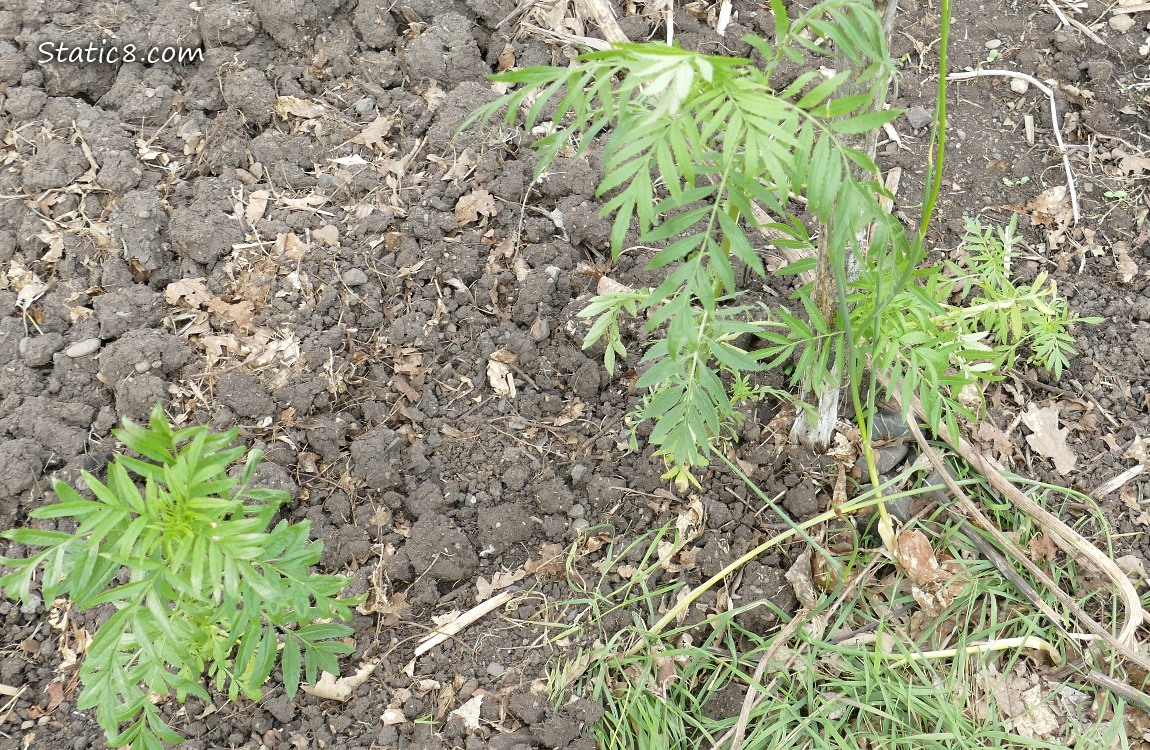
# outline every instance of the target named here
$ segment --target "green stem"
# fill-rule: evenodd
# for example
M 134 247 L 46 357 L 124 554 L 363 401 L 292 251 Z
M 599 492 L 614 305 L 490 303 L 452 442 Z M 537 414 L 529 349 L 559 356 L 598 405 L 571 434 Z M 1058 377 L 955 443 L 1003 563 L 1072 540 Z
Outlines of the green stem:
M 950 0 L 940 0 L 939 78 L 936 94 L 936 112 L 931 134 L 931 147 L 923 205 L 923 210 L 918 229 L 918 245 L 921 246 L 925 238 L 930 221 L 934 212 L 941 185 L 943 171 L 946 142 L 946 103 L 948 60 L 948 45 L 951 22 Z

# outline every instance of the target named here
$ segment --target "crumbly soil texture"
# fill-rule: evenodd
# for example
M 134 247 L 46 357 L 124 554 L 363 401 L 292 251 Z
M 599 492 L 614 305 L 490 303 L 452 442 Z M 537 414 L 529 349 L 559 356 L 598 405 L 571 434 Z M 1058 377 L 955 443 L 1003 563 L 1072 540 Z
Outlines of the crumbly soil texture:
M 694 586 L 776 530 L 781 523 L 728 471 L 703 473 L 701 489 L 676 496 L 648 446 L 629 451 L 625 417 L 642 396 L 634 387 L 642 327 L 629 328 L 630 354 L 609 378 L 599 349 L 581 348 L 588 323 L 577 316 L 603 275 L 632 286 L 651 283 L 642 249 L 609 264 L 609 220 L 599 217 L 597 154 L 560 159 L 537 181 L 530 133 L 500 123 L 456 133 L 469 112 L 497 96 L 486 75 L 514 66 L 566 63 L 576 51 L 554 33 L 600 37 L 600 28 L 565 2 L 517 4 L 514 0 L 158 0 L 9 0 L 0 11 L 0 529 L 25 524 L 58 479 L 78 486 L 82 469 L 99 475 L 118 446 L 110 431 L 125 418 L 142 420 L 158 401 L 181 424 L 239 425 L 242 441 L 267 453 L 257 481 L 292 493 L 282 517 L 307 521 L 325 545 L 321 568 L 352 576 L 351 593 L 368 593 L 342 673 L 375 667 L 342 701 L 305 694 L 288 701 L 274 677 L 262 701 L 164 703 L 165 714 L 192 748 L 590 748 L 600 708 L 580 695 L 551 700 L 548 675 L 577 638 L 555 645 L 539 622 L 563 616 L 552 606 L 573 596 L 569 580 L 597 580 L 606 551 L 687 516 L 698 532 L 689 554 L 658 573 Z M 1049 272 L 1077 313 L 1106 319 L 1076 332 L 1079 355 L 1058 385 L 1040 371 L 1008 379 L 989 393 L 991 430 L 976 435 L 1009 469 L 1087 490 L 1146 459 L 1150 319 L 1148 190 L 1150 175 L 1150 13 L 1092 0 L 1060 7 L 1089 30 L 1066 26 L 1045 2 L 955 3 L 952 68 L 1009 68 L 1049 82 L 1075 177 L 1081 219 L 1073 221 L 1047 98 L 1038 88 L 993 76 L 950 86 L 948 165 L 930 246 L 942 257 L 956 248 L 966 215 L 1001 224 L 1018 213 L 1027 244 L 1014 269 L 1023 277 Z M 97 616 L 3 601 L 0 612 L 0 748 L 103 748 L 93 715 L 76 710 L 75 647 L 100 624 Z M 891 105 L 908 109 L 879 142 L 879 166 L 903 169 L 895 211 L 916 220 L 937 70 L 938 8 L 904 0 L 891 47 L 899 70 Z M 786 443 L 786 414 L 765 402 L 748 409 L 731 456 L 796 519 L 827 508 L 832 467 Z M 685 48 L 744 55 L 743 33 L 774 34 L 769 5 L 737 0 L 724 36 L 716 32 L 719 4 L 703 0 L 675 9 L 676 38 Z M 796 607 L 783 575 L 801 549 L 785 546 L 748 566 L 731 598 Z M 1148 516 L 1136 482 L 1099 500 L 1122 548 L 1144 556 Z M 1053 407 L 1076 463 L 1061 473 L 1026 441 L 1028 406 Z M 659 3 L 628 2 L 614 6 L 620 29 L 633 41 L 666 35 Z M 496 609 L 417 658 L 415 648 L 436 624 L 503 594 Z M 147 60 L 149 52 L 194 51 L 185 63 Z M 777 623 L 765 606 L 750 626 L 765 631 Z

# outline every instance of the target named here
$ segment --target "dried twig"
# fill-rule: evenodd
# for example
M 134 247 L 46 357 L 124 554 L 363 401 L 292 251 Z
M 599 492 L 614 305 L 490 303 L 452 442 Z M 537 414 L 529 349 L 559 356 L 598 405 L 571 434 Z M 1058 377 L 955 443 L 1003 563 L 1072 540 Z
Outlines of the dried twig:
M 1047 3 L 1062 22 L 1065 25 L 1074 27 L 1083 33 L 1094 42 L 1100 45 L 1105 45 L 1105 43 L 1092 29 L 1073 18 L 1065 15 L 1055 0 L 1047 0 Z
M 461 615 L 454 620 L 435 629 L 422 640 L 416 647 L 413 656 L 418 657 L 457 634 L 470 625 L 492 611 L 503 605 L 512 598 L 513 593 L 506 591 L 492 598 L 479 604 Z
M 1145 464 L 1138 464 L 1098 486 L 1095 490 L 1089 493 L 1091 498 L 1097 500 L 1110 493 L 1122 487 L 1135 478 L 1143 474 L 1146 468 Z
M 630 41 L 617 22 L 613 11 L 606 0 L 576 0 L 576 7 L 581 10 L 589 11 L 604 37 L 609 43 L 626 43 Z
M 520 23 L 520 28 L 544 40 L 556 42 L 562 44 L 569 44 L 579 46 L 583 46 L 600 51 L 611 49 L 610 43 L 594 37 L 578 36 L 541 27 L 527 22 Z
M 1080 214 L 1075 181 L 1069 160 L 1068 150 L 1062 138 L 1060 130 L 1060 122 L 1052 89 L 1034 77 L 1027 74 L 1012 71 L 997 69 L 982 69 L 978 70 L 951 74 L 947 80 L 956 81 L 988 76 L 1001 76 L 1021 79 L 1041 90 L 1047 96 L 1050 106 L 1053 132 L 1062 158 L 1067 180 L 1067 185 L 1071 201 L 1074 223 L 1078 224 L 1080 220 Z
M 1051 533 L 1055 541 L 1065 550 L 1086 558 L 1114 584 L 1115 590 L 1125 609 L 1125 620 L 1117 638 L 1093 619 L 1043 571 L 1025 556 L 1017 552 L 1015 547 L 995 525 L 991 523 L 951 476 L 912 418 L 908 420 L 908 426 L 935 470 L 941 476 L 962 510 L 976 524 L 988 532 L 1015 561 L 1022 565 L 1072 612 L 1083 626 L 1124 657 L 1145 669 L 1150 670 L 1150 658 L 1139 652 L 1135 635 L 1143 617 L 1142 607 L 1136 590 L 1116 564 L 1056 516 L 1027 497 L 963 438 L 951 444 L 958 454 L 1020 510 L 1035 519 L 1043 529 Z M 915 412 L 921 415 L 921 404 L 915 396 L 913 406 Z M 949 437 L 943 433 L 943 438 L 950 442 Z

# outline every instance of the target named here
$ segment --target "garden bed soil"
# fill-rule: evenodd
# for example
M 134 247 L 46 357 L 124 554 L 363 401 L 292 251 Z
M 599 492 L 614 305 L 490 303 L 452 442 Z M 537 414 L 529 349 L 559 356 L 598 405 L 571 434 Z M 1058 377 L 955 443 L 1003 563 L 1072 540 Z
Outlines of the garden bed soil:
M 582 698 L 555 708 L 545 693 L 549 668 L 577 642 L 553 644 L 537 621 L 572 594 L 558 552 L 575 545 L 574 568 L 590 575 L 611 542 L 626 543 L 687 513 L 704 528 L 678 577 L 695 585 L 759 541 L 778 523 L 728 471 L 707 472 L 687 498 L 673 494 L 649 448 L 628 452 L 624 415 L 637 404 L 635 346 L 613 379 L 602 370 L 601 350 L 580 348 L 588 323 L 576 317 L 603 273 L 626 285 L 650 282 L 641 252 L 607 265 L 609 220 L 597 217 L 598 156 L 559 160 L 534 184 L 530 136 L 500 124 L 455 135 L 467 113 L 496 96 L 484 76 L 511 65 L 564 64 L 573 51 L 501 21 L 516 9 L 515 0 L 272 0 L 185 2 L 14 0 L 0 12 L 0 529 L 26 523 L 31 510 L 49 501 L 52 480 L 77 483 L 81 469 L 99 473 L 118 446 L 109 431 L 125 418 L 143 419 L 158 400 L 181 424 L 239 425 L 243 441 L 268 453 L 257 480 L 293 494 L 283 516 L 308 521 L 325 546 L 322 567 L 354 577 L 351 591 L 375 596 L 354 622 L 356 653 L 344 662 L 347 675 L 363 661 L 377 666 L 345 703 L 304 694 L 289 702 L 273 681 L 264 700 L 164 707 L 189 748 L 586 748 L 599 708 Z M 931 245 L 941 258 L 956 248 L 966 215 L 1001 224 L 1019 212 L 1027 249 L 1014 268 L 1022 277 L 1050 272 L 1077 314 L 1106 320 L 1077 330 L 1079 353 L 1058 385 L 1034 371 L 993 388 L 985 444 L 1012 470 L 1087 491 L 1147 457 L 1150 339 L 1148 184 L 1150 177 L 1150 12 L 1123 15 L 1099 0 L 1085 0 L 1074 15 L 1098 36 L 1064 27 L 1047 3 L 955 4 L 951 67 L 1005 67 L 1051 81 L 1081 205 L 1081 222 L 1073 225 L 1045 95 L 998 76 L 951 85 L 947 168 Z M 45 609 L 0 602 L 0 683 L 18 694 L 0 697 L 0 748 L 102 748 L 104 739 L 91 714 L 74 710 L 78 686 L 63 657 L 94 616 L 71 612 L 65 629 Z M 916 218 L 937 69 L 937 6 L 904 1 L 892 43 L 899 74 L 891 105 L 909 109 L 879 146 L 879 166 L 904 170 L 896 211 Z M 826 462 L 787 445 L 775 404 L 749 408 L 734 455 L 798 519 L 827 505 Z M 770 6 L 737 0 L 725 37 L 715 32 L 716 9 L 701 1 L 676 10 L 677 40 L 688 48 L 742 54 L 741 33 L 772 34 Z M 89 45 L 203 49 L 203 59 L 187 64 L 43 62 L 43 49 Z M 1064 475 L 1029 447 L 1021 417 L 1031 403 L 1056 406 L 1077 463 Z M 1149 515 L 1136 482 L 1099 500 L 1122 550 L 1146 557 Z M 783 575 L 800 548 L 786 546 L 746 567 L 737 597 L 795 607 Z M 413 649 L 438 619 L 500 593 L 510 601 L 417 659 Z M 651 6 L 617 7 L 621 29 L 634 41 L 664 33 Z M 574 34 L 601 33 L 560 4 L 551 15 L 534 7 L 526 18 Z M 770 628 L 775 617 L 763 608 L 753 627 Z M 467 729 L 466 713 L 479 705 L 478 729 Z

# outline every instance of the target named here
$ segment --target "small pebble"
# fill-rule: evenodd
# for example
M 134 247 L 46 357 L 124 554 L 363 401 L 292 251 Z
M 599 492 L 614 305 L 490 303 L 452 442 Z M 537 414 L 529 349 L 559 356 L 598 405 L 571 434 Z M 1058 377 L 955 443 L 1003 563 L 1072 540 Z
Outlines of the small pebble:
M 1013 78 L 1010 83 L 1011 90 L 1020 95 L 1027 93 L 1029 87 L 1029 83 L 1023 79 Z
M 985 42 L 984 46 L 988 49 L 998 49 L 1002 45 L 1002 41 L 998 39 L 992 39 Z
M 1112 15 L 1108 22 L 1111 29 L 1119 33 L 1124 33 L 1129 30 L 1135 25 L 1135 21 L 1132 16 L 1124 14 Z
M 934 112 L 923 107 L 917 105 L 909 108 L 903 115 L 913 130 L 920 130 L 932 124 L 934 120 Z
M 151 367 L 151 363 L 146 361 L 140 361 L 135 364 L 135 368 L 136 372 L 142 374 L 147 372 Z
M 375 110 L 375 100 L 371 97 L 363 97 L 356 102 L 354 106 L 355 111 L 360 115 L 366 115 Z
M 533 340 L 540 342 L 545 340 L 550 336 L 551 330 L 551 325 L 548 320 L 541 318 L 537 318 L 530 327 L 530 334 Z
M 580 531 L 589 527 L 590 525 L 589 521 L 584 518 L 580 518 L 574 520 L 571 525 L 572 529 L 576 531 Z
M 586 512 L 585 507 L 581 504 L 574 504 L 567 512 L 568 516 L 573 519 L 583 518 Z
M 872 436 L 878 440 L 890 440 L 908 435 L 910 431 L 906 421 L 899 412 L 882 408 L 878 408 L 872 420 L 871 429 Z
M 506 669 L 503 665 L 493 662 L 487 666 L 487 673 L 492 677 L 501 677 L 506 671 Z
M 588 477 L 590 470 L 586 465 L 580 464 L 576 464 L 571 467 L 570 473 L 571 479 L 574 484 L 579 484 Z
M 349 287 L 356 287 L 367 283 L 369 279 L 367 275 L 363 270 L 356 268 L 351 268 L 343 274 L 343 282 Z
M 98 338 L 89 338 L 71 345 L 64 351 L 65 355 L 71 358 L 76 358 L 86 356 L 92 354 L 98 350 L 103 342 Z

